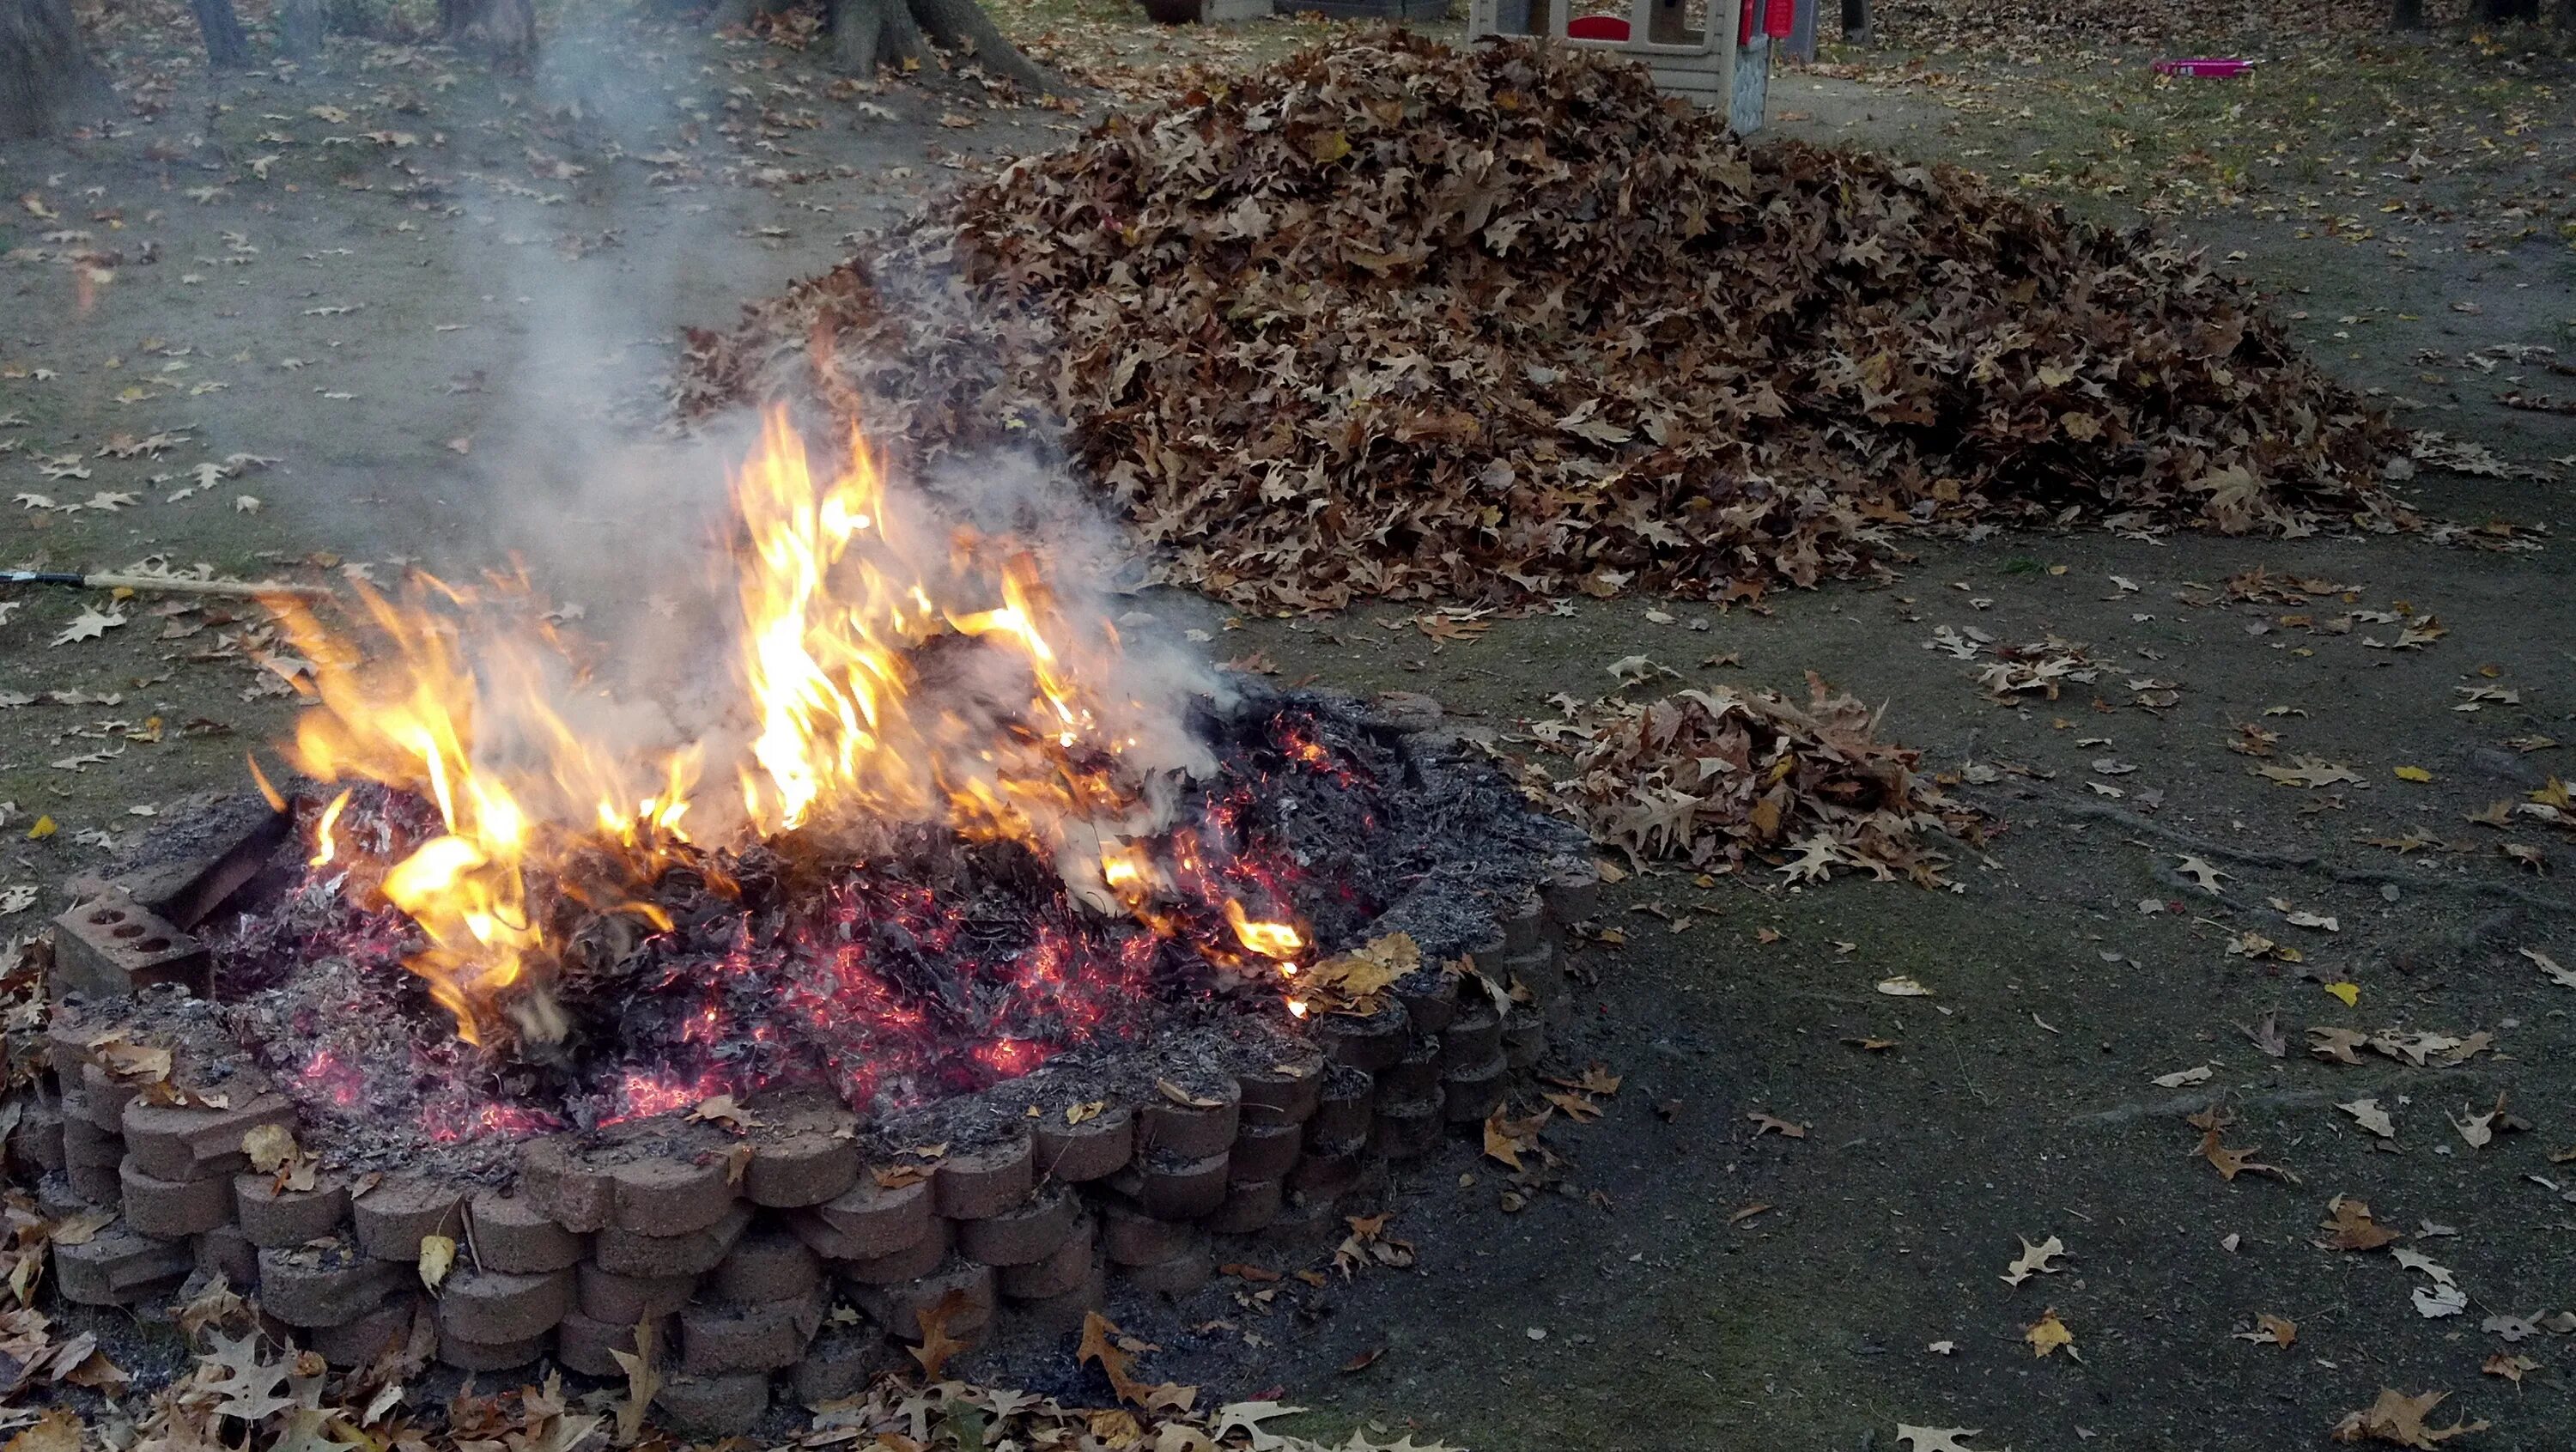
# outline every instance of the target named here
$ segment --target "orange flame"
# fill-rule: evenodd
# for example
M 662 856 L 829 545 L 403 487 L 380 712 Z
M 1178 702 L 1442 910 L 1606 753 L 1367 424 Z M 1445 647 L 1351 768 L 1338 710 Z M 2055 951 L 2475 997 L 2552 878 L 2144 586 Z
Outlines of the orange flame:
M 320 869 L 331 863 L 336 855 L 336 846 L 332 835 L 338 820 L 350 801 L 352 789 L 344 789 L 325 808 L 318 821 L 316 831 L 316 853 L 307 861 L 310 867 Z
M 735 823 L 763 837 L 853 820 L 942 823 L 968 839 L 1018 841 L 1054 861 L 1070 889 L 1101 912 L 1123 912 L 1170 932 L 1158 903 L 1173 887 L 1135 840 L 1159 828 L 1172 793 L 1151 791 L 1135 748 L 1151 734 L 1143 703 L 1101 694 L 1121 646 L 1106 619 L 1068 617 L 1033 550 L 1010 538 L 910 521 L 919 509 L 890 495 L 881 463 L 861 437 L 831 478 L 818 474 L 785 414 L 773 411 L 732 489 L 744 547 L 732 561 L 737 626 L 731 648 L 750 724 L 741 737 L 655 753 L 603 747 L 567 720 L 568 701 L 599 694 L 518 580 L 476 591 L 417 576 L 399 603 L 361 587 L 370 657 L 327 635 L 299 604 L 282 604 L 297 643 L 312 663 L 317 706 L 300 720 L 290 759 L 315 780 L 373 779 L 434 802 L 443 830 L 383 873 L 382 892 L 420 927 L 429 945 L 408 962 L 478 1044 L 507 996 L 551 969 L 555 947 L 530 908 L 530 873 L 587 907 L 669 922 L 638 897 L 695 821 L 721 836 Z M 1250 952 L 1285 961 L 1305 948 L 1293 924 L 1254 921 L 1229 901 L 1227 919 Z M 943 636 L 976 642 L 970 659 L 938 651 L 939 669 L 962 679 L 924 685 L 924 647 Z M 331 833 L 347 794 L 326 810 L 315 865 L 335 859 Z

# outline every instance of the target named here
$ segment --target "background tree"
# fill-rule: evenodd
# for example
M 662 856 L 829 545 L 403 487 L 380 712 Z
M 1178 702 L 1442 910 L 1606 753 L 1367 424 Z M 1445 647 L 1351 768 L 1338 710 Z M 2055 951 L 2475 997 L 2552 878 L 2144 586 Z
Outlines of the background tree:
M 233 0 L 191 0 L 191 6 L 199 25 L 210 64 L 219 68 L 246 65 L 250 58 L 247 36 L 234 8 Z
M 879 64 L 896 64 L 925 56 L 925 37 L 953 51 L 968 54 L 988 72 L 1035 94 L 1063 94 L 1065 83 L 1017 51 L 975 0 L 823 0 L 836 68 L 854 76 L 871 77 Z M 723 0 L 714 13 L 716 25 L 746 24 L 756 15 L 789 9 L 789 0 Z
M 0 138 L 30 137 L 52 131 L 72 108 L 105 92 L 104 79 L 87 57 L 68 0 L 0 0 Z
M 281 52 L 291 57 L 306 58 L 320 53 L 327 27 L 324 0 L 278 0 L 275 11 L 278 43 Z
M 537 46 L 536 20 L 530 0 L 439 0 L 442 40 L 462 48 L 483 49 L 503 58 L 523 61 L 534 54 Z
M 2426 27 L 2422 0 L 2395 0 L 2391 26 L 2403 30 L 2420 30 Z

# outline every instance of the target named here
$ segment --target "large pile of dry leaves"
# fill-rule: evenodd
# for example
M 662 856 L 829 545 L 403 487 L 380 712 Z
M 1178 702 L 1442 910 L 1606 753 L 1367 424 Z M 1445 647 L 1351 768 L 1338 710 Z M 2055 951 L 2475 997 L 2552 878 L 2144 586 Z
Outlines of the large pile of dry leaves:
M 732 334 L 695 334 L 679 401 L 697 412 L 756 396 L 812 400 L 863 423 L 911 463 L 1050 440 L 1127 516 L 1171 578 L 1254 608 L 1326 608 L 1364 596 L 1483 598 L 1649 588 L 1705 597 L 1870 570 L 1896 530 L 1939 523 L 2078 515 L 2236 531 L 2405 520 L 2367 480 L 2396 432 L 2293 353 L 2280 328 L 2192 257 L 2151 238 L 2072 225 L 1953 170 L 1786 142 L 1746 147 L 1713 119 L 1658 98 L 1641 69 L 1575 52 L 1493 44 L 1466 53 L 1398 31 L 1314 48 L 1224 88 L 1108 120 L 1065 150 L 1025 160 L 897 229 L 843 266 L 758 305 Z
M 1563 720 L 1536 723 L 1534 735 L 1573 757 L 1570 775 L 1532 774 L 1531 787 L 1588 826 L 1596 841 L 1637 861 L 1668 857 L 1715 870 L 1742 869 L 1749 853 L 1771 858 L 1792 882 L 1822 881 L 1841 869 L 1941 886 L 1942 840 L 1975 837 L 1979 817 L 1916 771 L 1920 753 L 1879 739 L 1877 714 L 1852 696 L 1836 694 L 1810 673 L 1810 702 L 1803 708 L 1773 693 L 1691 689 L 1640 704 L 1618 699 L 1569 710 Z

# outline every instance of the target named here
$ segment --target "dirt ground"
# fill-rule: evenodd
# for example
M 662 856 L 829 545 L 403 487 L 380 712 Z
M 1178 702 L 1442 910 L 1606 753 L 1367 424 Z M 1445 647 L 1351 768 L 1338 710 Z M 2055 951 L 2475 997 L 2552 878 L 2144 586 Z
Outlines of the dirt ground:
M 2403 180 L 2405 148 L 2443 145 L 2441 123 L 2356 140 L 2323 171 L 2217 206 L 2077 155 L 2155 106 L 2295 108 L 2311 77 L 2286 63 L 2225 104 L 2173 97 L 2126 54 L 2070 93 L 2059 70 L 2018 63 L 1908 71 L 1883 52 L 1777 82 L 1776 131 L 1976 164 L 2094 216 L 2134 221 L 2140 199 L 2274 298 L 2318 356 L 2417 424 L 2484 445 L 2528 478 L 2425 473 L 2413 490 L 2429 516 L 2548 530 L 2544 548 L 2483 549 L 2416 538 L 2275 540 L 2039 533 L 1931 541 L 1892 587 L 1833 585 L 1728 613 L 1656 600 L 1590 602 L 1437 645 L 1393 607 L 1324 620 L 1223 622 L 1215 649 L 1348 691 L 1426 691 L 1518 753 L 1555 693 L 1607 694 L 1610 661 L 1643 653 L 1688 682 L 1802 689 L 1808 671 L 1865 698 L 1996 824 L 1945 892 L 1845 879 L 1818 888 L 1650 871 L 1613 888 L 1561 1066 L 1600 1062 L 1626 1080 L 1601 1122 L 1551 1128 L 1563 1189 L 1507 1211 L 1500 1167 L 1457 1144 L 1395 1195 L 1419 1274 L 1377 1270 L 1262 1316 L 1224 1282 L 1178 1308 L 1122 1307 L 1168 1376 L 1478 1449 L 1895 1448 L 1897 1426 L 1979 1429 L 1970 1446 L 2198 1451 L 2307 1445 L 2385 1388 L 2452 1393 L 2441 1413 L 2494 1424 L 2461 1446 L 2543 1450 L 2576 1443 L 2575 1341 L 2534 1323 L 2576 1308 L 2576 975 L 2556 983 L 2531 953 L 2576 966 L 2576 841 L 2530 818 L 2466 819 L 2549 790 L 2576 740 L 2576 588 L 2567 553 L 2576 417 L 2496 406 L 2498 392 L 2576 396 L 2576 252 L 2564 235 L 2568 112 L 2510 132 L 2510 166 Z M 437 49 L 340 41 L 322 65 L 215 80 L 139 27 L 119 32 L 129 107 L 110 133 L 1 151 L 0 400 L 0 564 L 99 569 L 145 559 L 299 578 L 498 566 L 536 510 L 592 573 L 593 611 L 634 610 L 631 550 L 671 525 L 605 485 L 635 470 L 722 487 L 707 453 L 660 438 L 656 388 L 679 325 L 719 325 L 739 303 L 839 259 L 844 235 L 1001 159 L 1053 144 L 1088 115 L 998 106 L 967 78 L 852 88 L 775 45 L 614 19 L 558 41 L 537 77 L 506 79 Z M 137 598 L 86 639 L 73 593 L 0 592 L 0 883 L 47 894 L 193 791 L 242 788 L 241 753 L 278 733 L 292 708 L 243 640 L 258 611 L 164 614 Z M 1240 62 L 1319 32 L 1264 23 L 1242 38 L 1171 37 L 1100 8 L 1013 11 L 1019 30 L 1144 92 L 1155 64 Z M 1960 649 L 2054 638 L 2081 643 L 2100 675 L 2051 699 L 1990 700 Z M 2309 1053 L 2313 1029 L 2494 1035 L 2491 1049 L 2446 1067 L 2361 1048 L 2350 1065 Z M 2317 1245 L 2335 1197 L 2358 1198 L 2428 1266 Z M 1045 1390 L 1086 1385 L 1054 1349 L 964 1366 Z M 2186 1118 L 2221 1105 L 2223 1144 L 2280 1169 L 2222 1178 Z M 2497 115 L 2571 79 L 2544 56 L 2483 94 Z M 2254 568 L 2345 587 L 2298 600 L 2227 588 Z M 2351 773 L 2312 787 L 2260 776 L 2307 758 Z M 2007 1264 L 2054 1236 L 2064 1255 L 2015 1286 Z M 2039 1356 L 2024 1333 L 2053 1309 L 2073 1344 Z M 2370 1099 L 2394 1121 L 2382 1138 L 2337 1106 Z M 2501 1095 L 2508 1131 L 2470 1142 Z M 2371 237 L 2316 220 L 2369 213 Z

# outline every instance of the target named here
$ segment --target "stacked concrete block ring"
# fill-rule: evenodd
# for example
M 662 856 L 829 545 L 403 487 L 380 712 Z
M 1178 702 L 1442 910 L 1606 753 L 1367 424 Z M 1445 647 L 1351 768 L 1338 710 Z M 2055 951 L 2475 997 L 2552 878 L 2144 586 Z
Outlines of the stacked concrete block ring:
M 839 1102 L 798 1096 L 755 1107 L 740 1130 L 674 1115 L 526 1142 L 508 1185 L 460 1183 L 417 1174 L 320 1177 L 306 1190 L 251 1169 L 244 1136 L 266 1124 L 295 1128 L 292 1103 L 271 1092 L 215 1104 L 151 1102 L 90 1051 L 114 1028 L 112 1003 L 59 1015 L 44 1078 L 23 1106 L 7 1152 L 54 1213 L 112 1209 L 118 1217 L 81 1243 L 57 1246 L 58 1282 L 66 1299 L 96 1305 L 167 1304 L 194 1278 L 221 1274 L 298 1340 L 342 1367 L 370 1360 L 427 1316 L 440 1362 L 474 1372 L 512 1371 L 547 1359 L 582 1375 L 614 1378 L 647 1339 L 664 1362 L 659 1414 L 678 1432 L 711 1436 L 748 1431 L 780 1396 L 804 1404 L 855 1393 L 929 1329 L 972 1345 L 1007 1325 L 1050 1336 L 1078 1327 L 1118 1281 L 1150 1294 L 1184 1296 L 1208 1282 L 1221 1260 L 1301 1249 L 1330 1235 L 1346 1197 L 1496 1111 L 1566 1011 L 1565 938 L 1598 905 L 1591 873 L 1571 870 L 1502 912 L 1467 948 L 1476 972 L 1411 974 L 1369 1015 L 1327 1014 L 1252 1063 L 1220 1072 L 1200 1053 L 1122 1101 L 1040 1102 L 937 1154 L 903 1153 L 872 1138 Z M 455 1245 L 453 1264 L 433 1289 L 418 1272 L 431 1236 Z

